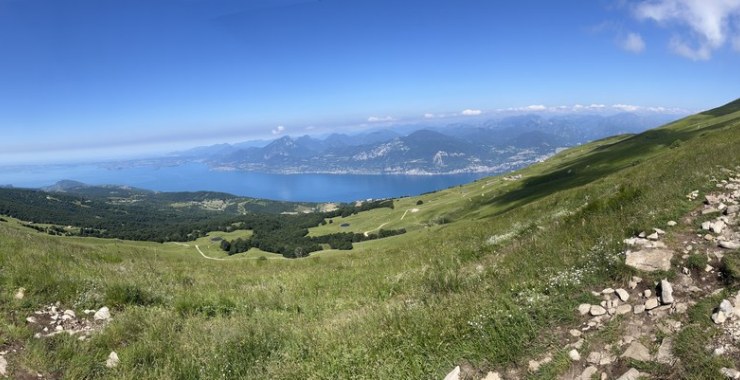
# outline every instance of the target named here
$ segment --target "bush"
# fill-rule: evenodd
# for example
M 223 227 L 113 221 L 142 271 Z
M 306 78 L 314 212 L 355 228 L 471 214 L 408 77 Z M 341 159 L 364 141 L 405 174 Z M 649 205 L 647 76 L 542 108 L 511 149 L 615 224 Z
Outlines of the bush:
M 416 205 L 422 205 L 424 203 L 423 200 L 418 200 L 416 203 Z
M 732 284 L 737 283 L 740 279 L 740 257 L 736 254 L 728 254 L 723 258 L 720 269 L 722 273 L 724 278 L 728 283 Z
M 695 269 L 701 271 L 705 269 L 708 263 L 708 260 L 706 256 L 702 254 L 694 254 L 689 257 L 687 261 L 687 267 L 691 269 Z

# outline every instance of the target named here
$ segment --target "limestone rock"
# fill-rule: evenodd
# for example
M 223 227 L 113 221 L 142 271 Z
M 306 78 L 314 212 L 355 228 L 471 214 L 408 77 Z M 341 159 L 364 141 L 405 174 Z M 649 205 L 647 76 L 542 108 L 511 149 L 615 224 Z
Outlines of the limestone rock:
M 589 313 L 591 306 L 590 304 L 581 304 L 578 306 L 578 310 L 581 315 L 585 315 L 585 314 Z
M 727 317 L 721 310 L 712 314 L 711 318 L 714 323 L 717 324 L 722 324 L 726 321 Z
M 553 357 L 548 354 L 547 356 L 546 356 L 542 359 L 538 361 L 534 360 L 530 360 L 528 364 L 528 368 L 530 372 L 537 372 L 543 364 L 546 364 L 551 362 Z
M 569 351 L 568 356 L 569 354 L 569 358 L 573 361 L 580 361 L 581 359 L 581 357 L 579 353 L 576 349 L 572 349 L 574 350 Z
M 594 366 L 590 366 L 586 368 L 585 368 L 581 375 L 576 378 L 576 380 L 591 380 L 593 376 L 594 375 L 598 372 L 598 368 Z
M 665 279 L 664 279 L 660 281 L 661 295 L 661 300 L 663 304 L 671 304 L 674 302 L 672 285 Z
M 667 224 L 669 227 L 673 227 L 677 225 L 677 222 L 676 222 L 672 220 L 670 221 L 668 221 Z
M 608 352 L 604 351 L 605 352 L 592 351 L 594 352 L 590 352 L 586 359 L 588 363 L 596 365 L 606 365 L 611 363 L 615 361 L 617 357 L 615 357 Z
M 22 288 L 22 287 L 18 289 L 15 294 L 14 297 L 16 300 L 21 300 L 24 298 L 25 294 L 25 288 Z
M 670 336 L 666 338 L 664 338 L 660 346 L 656 355 L 656 362 L 663 364 L 672 364 L 675 359 L 672 352 L 672 348 L 673 340 Z
M 653 233 L 647 236 L 647 239 L 655 241 L 659 239 L 659 234 L 656 232 Z
M 593 316 L 599 316 L 603 315 L 607 313 L 607 311 L 604 307 L 597 305 L 591 305 L 590 310 L 590 314 Z
M 616 290 L 616 293 L 620 300 L 624 302 L 626 302 L 629 298 L 629 293 L 625 290 L 621 288 L 620 288 Z
M 624 357 L 629 358 L 640 361 L 647 361 L 651 360 L 651 356 L 649 350 L 645 346 L 638 342 L 634 340 L 627 349 L 621 356 Z
M 8 364 L 6 360 L 3 356 L 0 356 L 0 376 L 5 377 L 7 377 L 8 373 L 7 372 L 7 364 Z
M 720 303 L 719 308 L 719 310 L 723 312 L 727 318 L 732 317 L 734 314 L 734 309 L 732 305 L 729 300 L 725 299 Z
M 720 371 L 726 378 L 731 379 L 740 379 L 740 371 L 739 371 L 735 369 L 726 368 L 722 368 Z
M 640 376 L 640 372 L 634 368 L 630 368 L 630 369 L 617 379 L 618 380 L 638 380 Z
M 710 231 L 720 235 L 726 226 L 725 222 L 720 220 L 721 221 L 717 221 L 710 224 Z
M 97 312 L 96 311 L 93 317 L 95 321 L 100 320 L 105 321 L 111 318 L 109 308 L 104 306 L 105 307 L 100 308 Z
M 650 272 L 658 270 L 666 271 L 670 270 L 671 264 L 671 260 L 673 257 L 673 251 L 666 249 L 647 249 L 634 252 L 628 251 L 626 253 L 626 265 L 642 271 Z
M 579 341 L 573 342 L 575 343 L 570 344 L 570 346 L 576 349 L 581 349 L 585 341 L 583 338 L 581 338 L 577 340 Z
M 615 313 L 618 315 L 622 315 L 630 313 L 632 310 L 632 306 L 628 304 L 623 304 L 625 305 L 621 305 L 616 308 Z
M 636 314 L 640 314 L 644 312 L 645 312 L 645 305 L 635 305 L 633 309 L 633 313 Z
M 116 352 L 111 352 L 108 357 L 106 361 L 106 367 L 109 368 L 114 368 L 118 366 L 120 362 L 119 358 Z M 449 375 L 444 379 L 447 380 L 456 380 L 459 378 L 457 377 L 448 379 Z M 459 367 L 456 367 L 457 370 L 459 375 Z
M 460 373 L 461 371 L 459 366 L 456 366 L 454 369 L 445 376 L 444 380 L 459 380 L 460 378 Z M 118 364 L 118 358 L 115 352 L 112 352 L 111 355 L 108 360 L 110 361 L 106 363 L 107 368 L 111 368 L 115 367 L 115 365 L 112 367 L 108 364 L 110 362 L 112 356 L 115 355 L 116 365 Z
M 578 336 L 579 338 L 582 334 L 581 331 L 575 329 L 571 329 L 569 332 L 570 335 L 577 338 Z
M 481 380 L 502 380 L 502 379 L 499 373 L 495 372 L 488 372 L 487 375 Z
M 658 299 L 654 297 L 649 299 L 648 299 L 644 305 L 646 310 L 651 310 L 657 308 L 659 305 Z
M 720 241 L 718 244 L 719 247 L 727 249 L 735 250 L 740 249 L 740 241 Z

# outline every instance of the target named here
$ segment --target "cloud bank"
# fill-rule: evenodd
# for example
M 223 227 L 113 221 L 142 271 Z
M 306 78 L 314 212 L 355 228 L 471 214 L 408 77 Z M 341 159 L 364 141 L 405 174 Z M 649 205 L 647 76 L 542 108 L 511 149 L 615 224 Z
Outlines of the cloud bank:
M 393 117 L 389 116 L 379 117 L 375 116 L 372 116 L 368 117 L 367 121 L 372 123 L 379 122 L 387 122 L 396 120 Z

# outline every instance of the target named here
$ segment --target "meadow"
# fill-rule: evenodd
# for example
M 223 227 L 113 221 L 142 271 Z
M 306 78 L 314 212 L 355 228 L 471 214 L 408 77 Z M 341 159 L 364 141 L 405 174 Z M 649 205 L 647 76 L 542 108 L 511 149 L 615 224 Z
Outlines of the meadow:
M 312 236 L 342 231 L 363 232 L 379 228 L 408 230 L 404 235 L 356 244 L 352 251 L 321 251 L 303 259 L 285 260 L 274 254 L 250 251 L 221 261 L 204 259 L 195 249 L 196 243 L 209 256 L 224 258 L 210 236 L 196 242 L 164 244 L 107 239 L 46 236 L 8 218 L 0 224 L 0 346 L 18 349 L 6 357 L 15 375 L 42 374 L 46 378 L 93 379 L 380 379 L 440 379 L 456 365 L 470 366 L 481 373 L 521 365 L 560 341 L 559 329 L 576 324 L 578 303 L 596 301 L 589 291 L 603 283 L 624 284 L 634 272 L 623 264 L 623 238 L 681 217 L 702 202 L 685 198 L 692 191 L 708 192 L 727 174 L 723 169 L 740 167 L 740 100 L 730 104 L 639 135 L 614 137 L 567 150 L 544 162 L 505 176 L 488 178 L 435 193 L 395 200 L 394 208 L 374 209 L 311 229 Z M 63 334 L 37 340 L 24 320 L 35 311 L 55 302 L 74 311 L 110 306 L 113 321 L 87 341 Z M 569 364 L 557 359 L 529 376 L 533 378 L 556 378 Z M 684 378 L 705 371 L 683 363 L 674 370 Z M 122 363 L 114 369 L 104 367 L 109 352 L 116 351 Z M 27 289 L 21 301 L 12 296 L 20 287 Z

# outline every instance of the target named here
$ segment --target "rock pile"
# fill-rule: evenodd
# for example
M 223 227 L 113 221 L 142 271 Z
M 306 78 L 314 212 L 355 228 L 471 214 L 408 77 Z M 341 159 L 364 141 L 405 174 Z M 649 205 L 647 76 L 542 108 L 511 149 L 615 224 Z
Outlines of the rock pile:
M 79 340 L 85 340 L 93 333 L 101 329 L 110 319 L 110 313 L 107 307 L 103 307 L 98 310 L 86 310 L 83 312 L 85 316 L 94 314 L 93 319 L 82 318 L 78 317 L 76 312 L 70 309 L 64 309 L 60 308 L 60 303 L 55 303 L 57 304 L 45 306 L 42 310 L 36 311 L 33 315 L 26 318 L 26 322 L 31 326 L 33 326 L 35 331 L 34 337 L 39 338 L 49 337 L 60 334 L 79 335 Z
M 740 200 L 740 190 L 735 190 L 729 193 L 714 194 L 705 196 L 705 204 L 701 214 L 706 215 L 718 215 L 712 220 L 702 222 L 701 229 L 708 232 L 704 236 L 705 240 L 716 242 L 717 246 L 724 249 L 735 250 L 740 249 L 740 233 L 733 231 L 732 227 L 737 225 L 740 208 L 738 204 Z M 725 184 L 718 184 L 726 188 L 735 189 L 740 186 L 739 180 L 733 178 L 732 181 Z

